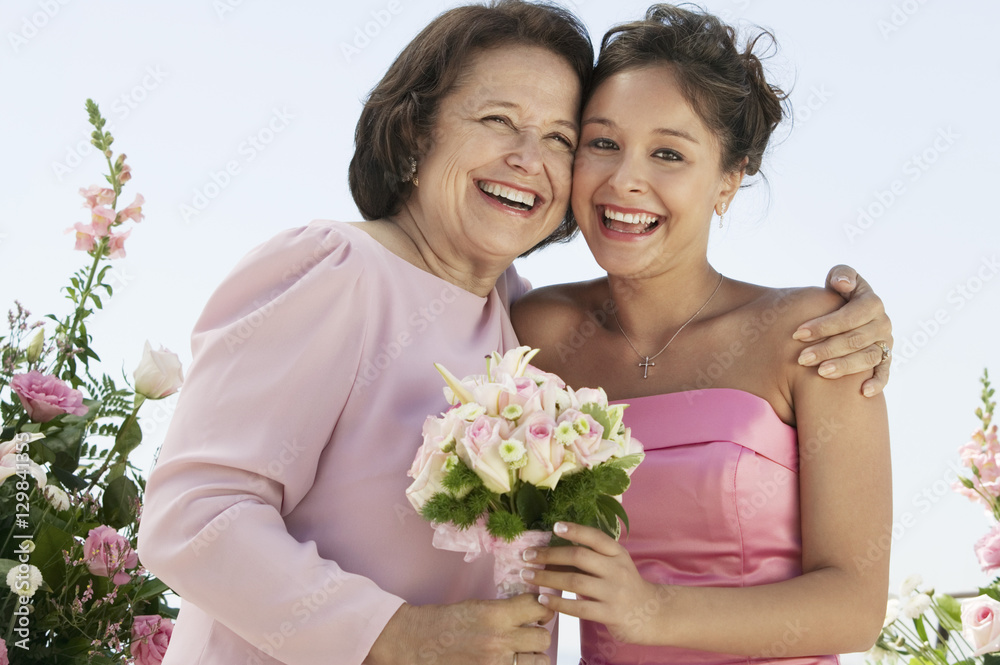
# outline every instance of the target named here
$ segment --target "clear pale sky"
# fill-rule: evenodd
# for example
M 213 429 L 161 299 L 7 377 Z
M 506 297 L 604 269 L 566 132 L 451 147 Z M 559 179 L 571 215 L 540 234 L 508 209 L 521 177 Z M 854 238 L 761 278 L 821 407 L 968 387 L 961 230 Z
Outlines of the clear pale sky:
M 64 230 L 86 219 L 77 189 L 101 182 L 102 161 L 89 146 L 84 99 L 98 101 L 134 171 L 124 200 L 140 191 L 146 198 L 145 221 L 134 230 L 115 272 L 116 295 L 90 327 L 108 373 L 132 372 L 147 338 L 189 359 L 188 334 L 209 293 L 244 253 L 280 230 L 319 218 L 360 220 L 346 187 L 346 169 L 361 101 L 403 45 L 428 21 L 455 2 L 412 0 L 301 1 L 193 0 L 152 3 L 115 0 L 4 0 L 0 13 L 0 116 L 4 133 L 0 174 L 0 307 L 18 299 L 37 315 L 68 310 L 57 290 L 85 260 Z M 993 192 L 1000 174 L 997 77 L 1000 55 L 993 46 L 1000 5 L 987 0 L 846 0 L 838 3 L 784 0 L 713 0 L 704 5 L 730 20 L 759 24 L 774 30 L 781 50 L 767 65 L 776 84 L 793 88 L 794 130 L 783 130 L 764 166 L 769 181 L 738 194 L 724 230 L 713 230 L 711 256 L 715 266 L 731 277 L 772 285 L 820 284 L 830 266 L 844 261 L 858 268 L 881 294 L 894 321 L 896 361 L 887 394 L 893 436 L 895 521 L 891 570 L 893 590 L 912 571 L 941 591 L 970 590 L 992 579 L 979 570 L 971 546 L 990 526 L 980 510 L 950 490 L 958 448 L 974 429 L 981 371 L 988 365 L 1000 381 L 1000 235 Z M 580 240 L 539 253 L 518 266 L 537 286 L 601 275 Z M 565 2 L 583 18 L 596 41 L 611 24 L 640 16 L 648 3 L 635 0 Z M 148 409 L 140 458 L 149 464 L 162 437 L 170 402 Z M 567 624 L 560 662 L 575 663 L 575 639 Z

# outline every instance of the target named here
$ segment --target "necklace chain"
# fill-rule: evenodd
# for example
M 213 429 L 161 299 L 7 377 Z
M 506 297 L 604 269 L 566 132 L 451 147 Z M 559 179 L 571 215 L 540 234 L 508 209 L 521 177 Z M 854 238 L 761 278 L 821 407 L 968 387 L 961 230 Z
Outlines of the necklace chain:
M 704 303 L 688 320 L 683 323 L 660 350 L 652 356 L 647 356 L 638 351 L 638 350 L 625 332 L 617 316 L 617 309 L 612 296 L 612 313 L 619 328 L 627 342 L 632 349 L 643 361 L 637 365 L 643 368 L 643 377 L 645 380 L 648 376 L 648 368 L 655 365 L 652 361 L 664 352 L 685 327 L 689 324 L 705 309 L 715 296 L 719 290 L 724 280 L 724 276 L 720 274 L 720 280 L 710 296 Z

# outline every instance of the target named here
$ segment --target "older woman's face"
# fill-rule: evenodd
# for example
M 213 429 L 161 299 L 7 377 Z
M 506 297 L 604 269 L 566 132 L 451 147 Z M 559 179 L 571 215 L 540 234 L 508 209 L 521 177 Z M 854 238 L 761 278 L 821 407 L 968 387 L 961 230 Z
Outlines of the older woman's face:
M 568 208 L 574 151 L 578 140 L 578 107 L 581 93 L 579 81 L 568 62 L 544 48 L 516 46 L 484 51 L 476 55 L 464 71 L 459 87 L 440 101 L 436 124 L 418 165 L 419 184 L 407 204 L 419 213 L 418 222 L 427 239 L 470 262 L 511 260 L 549 235 L 559 224 Z

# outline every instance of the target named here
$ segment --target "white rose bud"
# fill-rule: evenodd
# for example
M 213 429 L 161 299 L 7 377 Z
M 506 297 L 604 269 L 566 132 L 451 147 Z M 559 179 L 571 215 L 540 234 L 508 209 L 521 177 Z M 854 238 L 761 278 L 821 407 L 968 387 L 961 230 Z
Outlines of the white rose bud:
M 43 580 L 40 570 L 36 566 L 28 564 L 22 564 L 12 567 L 9 571 L 6 578 L 7 584 L 16 595 L 27 597 L 32 597 L 41 585 Z
M 44 328 L 38 330 L 38 331 L 26 348 L 26 354 L 28 362 L 31 363 L 38 361 L 41 356 L 44 346 L 45 339 L 44 332 Z
M 142 360 L 134 372 L 135 391 L 149 399 L 160 399 L 175 393 L 181 386 L 183 382 L 182 365 L 177 355 L 161 347 L 160 351 L 154 351 L 147 340 L 145 344 Z
M 67 493 L 60 488 L 53 485 L 47 485 L 43 490 L 43 494 L 53 508 L 59 511 L 66 510 L 70 507 L 70 501 Z

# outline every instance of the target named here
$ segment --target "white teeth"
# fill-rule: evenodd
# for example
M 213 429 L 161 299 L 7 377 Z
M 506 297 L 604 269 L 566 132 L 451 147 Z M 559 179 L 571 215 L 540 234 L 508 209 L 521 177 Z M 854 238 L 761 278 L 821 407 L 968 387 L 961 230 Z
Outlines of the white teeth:
M 481 182 L 477 184 L 484 192 L 518 203 L 520 203 L 530 208 L 534 206 L 536 196 L 532 194 L 508 187 L 497 183 L 487 182 Z
M 605 209 L 604 212 L 605 216 L 610 219 L 630 224 L 635 224 L 646 225 L 654 223 L 658 220 L 657 216 L 646 213 L 626 213 Z

